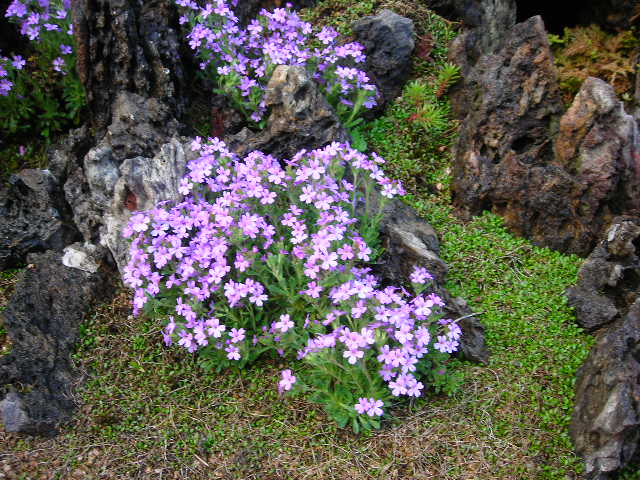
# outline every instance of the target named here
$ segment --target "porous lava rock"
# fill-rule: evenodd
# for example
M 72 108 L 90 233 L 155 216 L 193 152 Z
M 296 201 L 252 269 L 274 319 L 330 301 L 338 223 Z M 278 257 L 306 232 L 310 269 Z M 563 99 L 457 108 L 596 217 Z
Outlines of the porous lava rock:
M 11 176 L 8 185 L 0 189 L 0 270 L 14 267 L 25 262 L 27 254 L 50 249 L 61 251 L 65 246 L 79 238 L 79 234 L 72 222 L 70 209 L 65 199 L 61 186 L 48 170 L 27 169 Z
M 640 294 L 640 219 L 636 217 L 617 218 L 606 233 L 604 238 L 593 250 L 580 269 L 577 284 L 566 291 L 570 306 L 575 307 L 576 320 L 579 325 L 589 331 L 594 331 L 622 318 Z
M 637 445 L 640 438 L 640 408 L 638 404 L 640 391 L 640 217 L 617 217 L 580 269 L 576 286 L 567 290 L 570 305 L 575 307 L 576 318 L 579 325 L 590 331 L 596 331 L 596 343 L 577 375 L 576 396 L 570 431 L 577 453 L 584 458 L 586 466 L 586 478 L 602 480 L 613 478 L 615 473 L 637 458 Z
M 433 4 L 435 10 L 445 15 L 460 20 L 465 28 L 452 42 L 449 49 L 451 58 L 461 67 L 462 79 L 453 89 L 450 96 L 455 110 L 460 111 L 457 106 L 460 102 L 461 93 L 465 92 L 465 79 L 470 71 L 482 55 L 495 53 L 505 42 L 506 34 L 516 25 L 516 5 L 515 0 L 488 0 L 484 1 L 466 0 L 429 0 L 429 5 Z
M 180 38 L 177 31 L 178 23 L 177 7 L 172 0 L 160 0 L 151 2 L 140 0 L 79 0 L 71 2 L 77 55 L 77 70 L 87 93 L 88 109 L 92 119 L 91 126 L 99 130 L 104 129 L 111 123 L 114 103 L 121 92 L 128 92 L 155 99 L 169 107 L 178 118 L 184 110 L 186 98 L 184 66 L 180 54 Z
M 54 434 L 58 425 L 70 418 L 75 407 L 73 390 L 80 377 L 74 370 L 70 356 L 78 336 L 79 326 L 92 302 L 109 300 L 114 288 L 110 283 L 114 276 L 103 250 L 76 245 L 76 249 L 82 251 L 99 267 L 94 273 L 62 265 L 62 252 L 49 251 L 45 253 L 33 254 L 28 256 L 29 267 L 24 271 L 6 308 L 2 313 L 5 327 L 12 342 L 11 351 L 0 358 L 0 387 L 4 397 L 0 405 L 0 417 L 6 431 L 46 435 Z
M 355 39 L 365 47 L 366 60 L 365 69 L 371 79 L 377 86 L 381 97 L 377 100 L 380 106 L 386 105 L 400 94 L 411 70 L 411 57 L 415 44 L 415 35 L 413 21 L 387 9 L 383 9 L 378 15 L 365 17 L 355 22 L 352 26 Z
M 584 458 L 586 467 L 584 479 L 592 480 L 605 480 L 616 478 L 617 473 L 626 465 L 637 458 L 640 435 L 640 413 L 638 403 L 640 396 L 640 299 L 636 299 L 624 316 L 600 332 L 597 336 L 596 342 L 583 366 L 579 369 L 577 377 L 575 406 L 570 426 L 570 433 L 578 454 Z
M 73 211 L 74 220 L 83 235 L 85 241 L 92 243 L 103 243 L 105 215 L 111 214 L 116 184 L 121 176 L 121 167 L 126 160 L 134 158 L 153 158 L 162 146 L 178 135 L 180 124 L 176 121 L 170 108 L 155 98 L 143 97 L 133 93 L 121 92 L 114 103 L 112 121 L 101 140 L 85 154 L 81 164 L 72 171 L 64 186 L 65 196 Z M 135 210 L 132 199 L 129 200 L 129 211 Z M 165 199 L 158 196 L 157 201 Z
M 454 205 L 466 216 L 479 214 L 482 210 L 491 210 L 504 218 L 506 226 L 516 234 L 529 238 L 537 244 L 585 256 L 592 250 L 603 230 L 615 215 L 635 215 L 640 202 L 638 140 L 637 126 L 632 116 L 627 114 L 611 87 L 601 80 L 590 78 L 585 82 L 570 108 L 564 115 L 559 93 L 556 72 L 543 23 L 538 16 L 515 26 L 508 34 L 503 45 L 496 53 L 483 55 L 469 72 L 465 84 L 468 105 L 455 148 L 455 160 L 452 185 Z

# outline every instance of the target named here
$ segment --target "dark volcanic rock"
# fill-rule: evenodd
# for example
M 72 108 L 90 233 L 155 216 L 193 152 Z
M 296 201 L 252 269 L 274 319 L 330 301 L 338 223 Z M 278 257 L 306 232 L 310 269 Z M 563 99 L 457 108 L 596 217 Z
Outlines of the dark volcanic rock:
M 82 251 L 99 269 L 94 273 L 67 267 L 61 263 L 62 253 L 56 252 L 29 255 L 28 261 L 31 265 L 24 273 L 3 315 L 12 346 L 11 352 L 0 358 L 0 385 L 8 394 L 0 404 L 0 415 L 7 431 L 46 435 L 55 433 L 56 426 L 70 418 L 74 408 L 73 387 L 79 378 L 72 366 L 70 355 L 78 335 L 78 329 L 85 313 L 94 300 L 107 300 L 112 292 L 108 279 L 113 277 L 112 271 L 99 249 L 86 249 L 78 244 L 75 251 Z
M 130 92 L 146 97 L 152 97 L 169 106 L 178 116 L 185 109 L 185 82 L 183 65 L 179 54 L 180 44 L 177 32 L 178 16 L 176 5 L 172 0 L 161 0 L 150 2 L 139 0 L 79 0 L 71 3 L 74 22 L 74 32 L 77 48 L 77 67 L 80 78 L 86 89 L 88 105 L 93 127 L 104 130 L 112 119 L 112 105 L 121 92 Z
M 413 22 L 409 19 L 401 16 L 385 8 L 377 15 L 362 18 L 353 24 L 353 31 L 357 41 L 364 46 L 367 57 L 365 69 L 371 78 L 378 87 L 381 97 L 377 102 L 382 106 L 399 96 L 411 70 L 411 55 L 415 46 L 414 37 L 415 36 Z
M 604 239 L 594 249 L 580 269 L 576 286 L 570 288 L 567 292 L 569 304 L 575 308 L 577 321 L 580 326 L 590 331 L 595 330 L 623 317 L 632 303 L 640 296 L 640 218 L 617 218 L 607 232 Z
M 180 124 L 175 120 L 169 107 L 155 98 L 144 97 L 131 93 L 121 92 L 113 103 L 113 118 L 103 138 L 83 158 L 82 165 L 75 168 L 69 175 L 64 187 L 66 198 L 73 211 L 73 217 L 86 242 L 101 243 L 100 229 L 104 223 L 104 217 L 112 208 L 116 184 L 121 175 L 120 168 L 126 159 L 143 157 L 148 158 L 152 157 L 180 130 Z
M 640 217 L 620 217 L 615 219 L 602 239 L 580 269 L 577 285 L 567 291 L 570 305 L 575 306 L 577 322 L 583 327 L 592 331 L 598 329 L 596 343 L 578 374 L 575 403 L 570 432 L 578 454 L 585 459 L 587 473 L 585 478 L 602 480 L 609 479 L 637 456 L 637 445 L 640 438 L 640 408 L 638 404 L 640 391 Z
M 528 214 L 522 211 L 522 202 L 536 202 L 540 185 L 547 178 L 546 165 L 553 158 L 552 146 L 549 139 L 562 111 L 556 72 L 543 23 L 539 16 L 526 22 L 516 25 L 506 38 L 504 48 L 494 54 L 483 55 L 467 76 L 464 87 L 471 100 L 461 125 L 459 139 L 455 147 L 455 158 L 453 186 L 454 203 L 467 214 L 476 215 L 484 209 L 491 209 L 514 216 Z M 514 218 L 508 226 L 526 231 L 526 219 Z M 537 194 L 531 196 L 529 189 Z
M 277 66 L 267 86 L 265 97 L 265 103 L 271 110 L 265 130 L 256 133 L 245 129 L 235 135 L 225 138 L 227 145 L 241 157 L 255 149 L 273 155 L 277 158 L 292 158 L 299 150 L 319 148 L 334 141 L 343 142 L 348 141 L 348 135 L 332 108 L 320 91 L 317 85 L 302 66 Z
M 28 169 L 11 176 L 7 187 L 0 189 L 0 271 L 24 262 L 28 253 L 52 249 L 61 250 L 68 244 L 78 239 L 78 231 L 74 228 L 69 207 L 66 202 L 60 185 L 49 171 Z
M 578 372 L 576 388 L 576 400 L 570 428 L 570 433 L 578 454 L 584 458 L 586 466 L 585 478 L 591 480 L 606 480 L 614 478 L 616 473 L 637 456 L 640 437 L 640 413 L 638 403 L 640 396 L 640 298 L 629 309 L 628 313 L 598 335 L 596 344 L 592 349 L 585 363 Z
M 455 93 L 467 90 L 462 86 L 468 73 L 482 55 L 496 53 L 505 42 L 506 34 L 516 23 L 516 7 L 515 0 L 490 0 L 486 1 L 466 0 L 430 0 L 430 4 L 435 1 L 438 11 L 454 12 L 453 16 L 461 20 L 468 29 L 455 38 L 450 47 L 450 56 L 461 68 L 463 80 L 455 87 L 450 96 L 455 110 L 460 110 L 455 107 L 461 103 L 459 96 Z
M 561 117 L 562 109 L 556 73 L 543 24 L 538 16 L 513 27 L 502 48 L 494 54 L 483 55 L 469 72 L 465 84 L 467 105 L 455 151 L 455 163 L 452 187 L 454 204 L 466 215 L 477 215 L 483 210 L 490 210 L 502 216 L 510 230 L 539 244 L 562 251 L 588 255 L 605 227 L 615 215 L 636 215 L 640 206 L 640 180 L 639 139 L 634 119 L 625 113 L 612 88 L 600 80 L 591 78 L 585 81 L 571 108 Z

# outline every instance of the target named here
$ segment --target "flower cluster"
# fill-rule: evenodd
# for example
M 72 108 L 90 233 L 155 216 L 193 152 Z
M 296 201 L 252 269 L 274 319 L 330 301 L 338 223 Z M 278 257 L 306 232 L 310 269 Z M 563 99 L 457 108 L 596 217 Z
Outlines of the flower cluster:
M 52 52 L 52 66 L 54 70 L 63 74 L 67 72 L 69 60 L 73 54 L 73 27 L 69 13 L 71 0 L 14 0 L 6 11 L 5 16 L 19 25 L 21 34 L 36 42 L 46 41 L 54 46 L 56 50 Z
M 438 314 L 443 301 L 435 294 L 411 296 L 405 289 L 391 286 L 381 288 L 365 264 L 375 256 L 375 237 L 365 238 L 360 232 L 375 231 L 376 215 L 358 216 L 368 195 L 376 188 L 388 199 L 403 193 L 401 185 L 385 177 L 380 166 L 385 161 L 375 154 L 369 156 L 352 149 L 349 145 L 334 143 L 322 149 L 300 152 L 282 165 L 273 157 L 256 151 L 239 160 L 218 138 L 204 144 L 198 137 L 191 146 L 201 154 L 188 164 L 188 172 L 179 187 L 186 199 L 173 207 L 163 203 L 150 211 L 133 214 L 123 234 L 132 238 L 129 262 L 124 272 L 125 283 L 135 289 L 134 310 L 162 317 L 167 323 L 163 331 L 166 344 L 176 343 L 191 352 L 198 350 L 212 368 L 245 364 L 269 349 L 281 355 L 294 353 L 313 367 L 307 387 L 316 392 L 316 398 L 342 426 L 350 418 L 355 428 L 375 426 L 385 403 L 398 396 L 418 397 L 424 390 L 419 365 L 435 364 L 433 358 L 456 351 L 460 334 L 459 326 Z M 279 383 L 281 393 L 302 383 L 288 368 Z M 413 272 L 414 291 L 420 290 L 431 276 L 419 267 Z
M 184 7 L 186 13 L 180 19 L 181 23 L 189 22 L 191 29 L 188 38 L 191 48 L 195 50 L 202 61 L 200 67 L 214 78 L 222 91 L 233 99 L 238 107 L 255 122 L 261 122 L 265 113 L 263 96 L 266 85 L 276 65 L 302 65 L 314 71 L 315 77 L 348 126 L 354 122 L 363 108 L 372 108 L 376 103 L 377 90 L 363 71 L 352 66 L 366 61 L 362 45 L 355 43 L 337 44 L 338 33 L 330 27 L 325 27 L 314 35 L 310 24 L 301 20 L 296 13 L 283 8 L 276 8 L 272 13 L 262 9 L 258 18 L 251 21 L 246 28 L 242 28 L 232 9 L 222 0 L 199 7 L 193 0 L 176 0 L 177 4 Z
M 19 71 L 23 69 L 26 62 L 20 55 L 16 55 L 11 59 L 0 55 L 0 96 L 7 96 L 11 90 L 14 84 L 14 77 L 17 71 Z

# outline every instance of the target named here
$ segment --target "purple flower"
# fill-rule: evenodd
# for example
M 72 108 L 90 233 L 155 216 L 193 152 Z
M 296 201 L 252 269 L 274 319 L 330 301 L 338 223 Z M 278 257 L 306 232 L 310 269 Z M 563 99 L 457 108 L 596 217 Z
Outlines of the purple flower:
M 65 55 L 72 54 L 73 50 L 74 49 L 70 46 L 66 46 L 68 45 L 61 44 L 60 46 L 60 50 L 63 55 Z
M 229 346 L 224 349 L 227 353 L 227 358 L 230 360 L 240 360 L 241 356 L 238 348 L 234 346 Z
M 276 325 L 274 325 L 276 329 L 280 330 L 281 334 L 286 332 L 290 329 L 294 327 L 294 322 L 290 320 L 290 315 L 286 314 L 282 314 L 279 321 L 274 324 Z
M 287 369 L 282 372 L 282 378 L 279 382 L 278 387 L 279 392 L 287 391 L 291 390 L 292 386 L 296 381 L 296 377 L 292 373 L 291 369 Z
M 25 66 L 26 62 L 21 55 L 17 55 L 13 57 L 12 66 L 18 70 L 20 70 Z
M 64 74 L 65 73 L 63 69 L 65 65 L 65 62 L 63 58 L 59 57 L 58 57 L 53 60 L 53 69 Z
M 422 284 L 429 280 L 432 280 L 433 278 L 428 272 L 426 268 L 416 266 L 410 276 L 411 283 Z

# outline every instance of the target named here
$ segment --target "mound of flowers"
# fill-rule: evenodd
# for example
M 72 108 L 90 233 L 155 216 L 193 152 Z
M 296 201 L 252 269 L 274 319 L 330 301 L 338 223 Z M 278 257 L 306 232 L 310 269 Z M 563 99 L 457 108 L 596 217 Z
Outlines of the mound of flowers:
M 404 193 L 400 184 L 387 178 L 381 170 L 382 159 L 375 154 L 366 155 L 337 142 L 319 150 L 303 151 L 283 163 L 258 151 L 239 159 L 218 138 L 204 144 L 197 138 L 191 146 L 201 154 L 188 164 L 188 172 L 180 186 L 185 200 L 176 205 L 161 204 L 149 211 L 134 214 L 123 234 L 131 239 L 130 260 L 124 272 L 125 283 L 135 289 L 134 312 L 157 317 L 163 324 L 164 343 L 198 353 L 205 368 L 218 370 L 234 365 L 241 368 L 268 352 L 303 362 L 299 373 L 284 369 L 278 388 L 282 392 L 308 392 L 342 426 L 349 423 L 354 430 L 377 428 L 381 417 L 389 414 L 387 407 L 400 397 L 419 397 L 434 378 L 443 373 L 443 362 L 456 350 L 461 332 L 457 324 L 439 314 L 443 303 L 437 295 L 424 293 L 431 277 L 425 269 L 417 267 L 411 277 L 413 293 L 400 286 L 381 286 L 366 266 L 377 254 L 378 223 L 384 202 L 368 201 L 377 188 L 385 200 Z M 370 211 L 372 202 L 381 210 Z
M 263 98 L 266 85 L 277 65 L 301 65 L 307 68 L 322 87 L 326 96 L 347 128 L 355 126 L 360 120 L 359 116 L 364 108 L 371 108 L 376 105 L 377 90 L 364 71 L 354 67 L 366 60 L 363 46 L 355 42 L 339 45 L 338 33 L 330 27 L 324 27 L 314 34 L 311 24 L 302 21 L 298 15 L 287 8 L 277 8 L 272 12 L 262 9 L 258 17 L 250 22 L 246 28 L 242 28 L 232 9 L 238 1 L 228 4 L 222 0 L 200 7 L 194 0 L 176 0 L 177 4 L 183 8 L 184 12 L 180 19 L 180 23 L 188 23 L 191 28 L 187 36 L 190 46 L 201 60 L 200 67 L 214 82 L 221 92 L 233 100 L 235 105 L 250 119 L 260 124 L 266 111 Z

